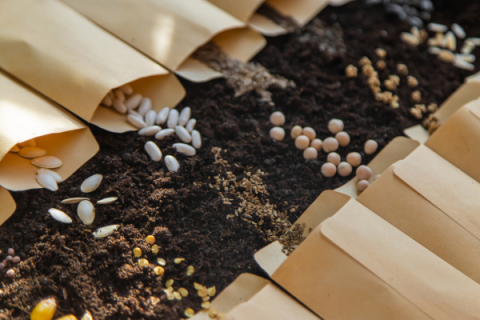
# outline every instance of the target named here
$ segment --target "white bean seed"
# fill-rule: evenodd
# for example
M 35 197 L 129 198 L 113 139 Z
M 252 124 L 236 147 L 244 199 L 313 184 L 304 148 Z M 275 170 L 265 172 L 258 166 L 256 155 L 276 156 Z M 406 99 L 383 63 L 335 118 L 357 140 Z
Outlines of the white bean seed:
M 53 169 L 62 166 L 62 161 L 58 158 L 54 156 L 51 156 L 47 155 L 37 158 L 34 159 L 30 162 L 34 165 L 41 168 Z
M 156 119 L 156 124 L 158 125 L 162 125 L 167 121 L 170 110 L 171 109 L 167 107 L 165 108 L 164 108 L 157 114 Z
M 366 190 L 369 186 L 370 185 L 368 181 L 366 180 L 360 180 L 357 185 L 357 190 L 360 192 L 362 192 Z
M 133 91 L 132 87 L 128 84 L 125 84 L 121 86 L 120 85 L 119 89 L 122 90 L 125 95 L 130 95 L 134 92 Z
M 452 51 L 455 51 L 456 49 L 456 40 L 455 36 L 453 32 L 449 31 L 450 32 L 447 32 L 445 39 L 447 48 Z
M 141 115 L 144 116 L 148 113 L 147 112 L 151 110 L 152 108 L 152 106 L 151 99 L 147 97 L 143 97 L 141 101 L 137 112 Z
M 77 209 L 77 213 L 79 217 L 85 225 L 89 225 L 93 223 L 95 216 L 95 210 L 93 205 L 90 201 L 86 200 L 82 200 L 78 205 Z
M 101 103 L 103 105 L 107 107 L 111 107 L 113 102 L 110 96 L 108 95 L 106 95 L 103 99 Z
M 179 113 L 178 110 L 174 109 L 171 109 L 169 113 L 167 123 L 167 127 L 172 129 L 176 127 L 178 124 Z
M 273 127 L 270 131 L 270 137 L 273 139 L 277 141 L 281 141 L 283 140 L 285 136 L 285 132 L 283 128 L 279 127 Z
M 125 105 L 127 109 L 131 110 L 136 108 L 139 106 L 141 101 L 142 101 L 143 97 L 142 95 L 137 93 L 138 94 L 134 94 L 128 98 L 125 102 Z
M 72 198 L 68 198 L 61 201 L 62 204 L 75 204 L 80 202 L 84 200 L 89 200 L 89 198 L 83 197 L 76 197 Z
M 138 133 L 139 135 L 144 136 L 153 136 L 161 130 L 161 127 L 156 125 L 153 125 L 146 127 L 139 130 Z
M 145 123 L 147 127 L 149 126 L 153 126 L 155 124 L 156 112 L 153 110 L 149 110 L 145 115 Z
M 119 197 L 108 197 L 97 201 L 97 204 L 110 204 L 115 202 L 118 198 Z
M 162 153 L 160 149 L 154 142 L 150 141 L 148 141 L 145 145 L 145 147 L 144 147 L 147 153 L 153 161 L 160 161 L 162 158 Z
M 117 99 L 116 98 L 113 102 L 113 108 L 119 113 L 123 114 L 127 112 L 127 109 L 123 102 Z
M 175 127 L 175 132 L 178 138 L 182 141 L 186 143 L 190 143 L 192 140 L 191 134 L 182 126 L 179 125 Z
M 476 46 L 480 46 L 480 38 L 478 37 L 471 37 L 465 40 L 467 41 L 473 45 Z
M 119 225 L 112 225 L 108 226 L 104 226 L 106 227 L 98 228 L 94 233 L 93 231 L 93 236 L 96 238 L 103 238 L 108 236 L 118 229 Z M 83 317 L 82 318 L 83 320 Z
M 364 150 L 367 155 L 371 155 L 371 154 L 375 153 L 378 147 L 378 143 L 374 140 L 370 139 L 371 140 L 367 140 L 364 146 Z
M 326 162 L 328 163 L 324 163 L 321 168 L 322 175 L 328 178 L 333 177 L 336 173 L 336 167 L 334 164 L 330 163 Z
M 133 125 L 134 126 L 140 129 L 146 127 L 146 123 L 144 121 L 142 116 L 141 115 L 129 114 L 127 117 L 127 121 Z
M 295 141 L 295 145 L 298 149 L 303 150 L 304 150 L 309 146 L 310 142 L 309 138 L 308 137 L 304 135 L 301 135 L 297 137 Z
M 420 43 L 418 38 L 414 35 L 410 33 L 406 32 L 402 32 L 400 35 L 400 39 L 404 42 L 412 46 L 418 46 L 419 44 Z
M 437 47 L 429 47 L 427 51 L 429 51 L 427 52 L 431 54 L 438 55 L 441 51 L 443 49 L 441 49 Z
M 57 191 L 58 189 L 57 183 L 54 178 L 50 175 L 46 173 L 39 173 L 37 176 L 37 182 L 44 188 L 50 191 Z
M 462 69 L 471 71 L 475 69 L 475 66 L 472 64 L 468 62 L 464 61 L 460 59 L 454 59 L 453 64 L 456 67 Z
M 323 141 L 320 139 L 317 138 L 313 140 L 310 144 L 310 146 L 314 148 L 318 151 L 321 151 L 323 146 Z
M 331 133 L 335 134 L 341 131 L 343 131 L 344 127 L 344 124 L 342 120 L 333 118 L 335 119 L 331 119 L 328 124 L 328 129 Z
M 83 181 L 80 188 L 83 193 L 89 193 L 95 191 L 100 185 L 103 179 L 103 175 L 99 174 L 94 174 Z
M 50 208 L 48 211 L 51 216 L 56 220 L 63 223 L 68 223 L 66 224 L 72 223 L 72 220 L 67 214 L 60 210 L 55 208 Z
M 441 24 L 435 23 L 429 23 L 428 26 L 427 26 L 430 31 L 436 32 L 440 32 L 442 33 L 448 30 L 447 26 Z
M 310 141 L 313 141 L 315 139 L 316 135 L 316 133 L 314 129 L 310 127 L 306 127 L 304 128 L 303 129 L 303 135 L 308 137 Z
M 352 170 L 352 166 L 347 162 L 340 162 L 340 163 L 337 167 L 338 174 L 343 177 L 349 176 L 351 174 Z
M 17 153 L 22 157 L 32 159 L 30 158 L 35 158 L 46 155 L 46 150 L 36 147 L 27 147 L 20 149 L 21 150 Z
M 340 146 L 344 147 L 348 145 L 350 142 L 350 137 L 347 132 L 342 131 L 340 132 L 338 132 L 335 136 L 336 140 L 338 141 Z
M 175 133 L 175 129 L 164 129 L 160 131 L 155 135 L 155 139 L 159 140 L 163 140 L 166 137 L 174 134 Z
M 456 59 L 458 59 L 462 60 L 466 62 L 472 63 L 475 62 L 476 58 L 476 56 L 472 54 L 456 54 Z
M 303 130 L 301 126 L 297 125 L 293 127 L 291 131 L 291 136 L 294 140 L 295 139 L 301 135 L 303 134 Z
M 193 118 L 191 119 L 187 122 L 187 123 L 186 127 L 184 128 L 186 128 L 188 132 L 192 132 L 194 129 L 197 121 L 195 121 L 197 120 Z
M 196 149 L 191 146 L 187 144 L 181 143 L 176 143 L 172 145 L 176 150 L 178 152 L 188 156 L 194 156 L 196 153 Z
M 309 147 L 305 149 L 303 154 L 304 158 L 308 160 L 311 159 L 316 159 L 318 156 L 318 152 L 315 148 L 311 147 Z
M 337 166 L 340 164 L 341 160 L 341 158 L 339 154 L 335 152 L 332 152 L 328 154 L 327 158 L 327 162 L 329 162 Z
M 360 154 L 356 152 L 352 152 L 348 154 L 346 158 L 347 162 L 353 167 L 357 167 L 361 164 L 362 158 Z
M 185 107 L 181 112 L 179 116 L 178 123 L 181 126 L 185 126 L 188 122 L 191 116 L 191 108 L 189 107 Z
M 357 176 L 359 180 L 368 180 L 370 179 L 372 175 L 372 171 L 371 170 L 368 166 L 362 165 L 356 169 L 356 176 Z
M 323 142 L 323 150 L 328 153 L 331 152 L 335 151 L 338 149 L 339 145 L 338 141 L 335 138 L 331 137 L 327 137 Z
M 192 140 L 192 144 L 196 149 L 200 149 L 202 145 L 202 141 L 201 136 L 199 132 L 200 131 L 194 130 L 191 132 Z
M 178 170 L 180 166 L 177 160 L 173 156 L 167 155 L 165 158 L 165 163 L 167 167 L 167 168 L 170 172 L 174 172 L 178 171 Z
M 455 54 L 448 50 L 442 50 L 438 53 L 437 57 L 441 60 L 448 63 L 453 62 L 455 58 Z
M 62 181 L 62 179 L 60 175 L 58 173 L 48 169 L 47 169 L 42 168 L 37 170 L 37 174 L 41 173 L 45 173 L 51 175 L 57 183 Z
M 270 122 L 275 126 L 283 126 L 285 123 L 285 117 L 283 113 L 279 111 L 275 111 L 277 112 L 273 112 L 270 116 Z
M 115 89 L 114 92 L 115 98 L 120 101 L 123 102 L 125 102 L 125 96 L 124 92 L 120 89 Z

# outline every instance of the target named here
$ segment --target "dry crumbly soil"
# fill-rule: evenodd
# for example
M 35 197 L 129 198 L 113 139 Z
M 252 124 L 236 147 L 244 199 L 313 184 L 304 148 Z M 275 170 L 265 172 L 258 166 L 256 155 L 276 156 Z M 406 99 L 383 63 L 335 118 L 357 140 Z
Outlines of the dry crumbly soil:
M 384 16 L 383 6 L 365 7 L 360 1 L 337 8 L 329 7 L 318 15 L 328 29 L 343 30 L 344 45 L 314 28 L 315 22 L 291 34 L 268 40 L 267 46 L 254 60 L 267 68 L 270 72 L 295 82 L 296 88 L 270 88 L 275 107 L 260 101 L 254 92 L 237 98 L 223 79 L 203 84 L 184 83 L 188 93 L 179 107 L 190 106 L 203 138 L 203 147 L 193 158 L 176 155 L 182 166 L 177 174 L 167 173 L 163 162 L 151 162 L 142 148 L 147 139 L 134 133 L 117 135 L 91 127 L 101 147 L 100 152 L 53 193 L 42 189 L 13 194 L 19 209 L 0 229 L 0 248 L 4 253 L 13 246 L 23 261 L 15 267 L 16 275 L 13 279 L 1 276 L 4 293 L 0 300 L 0 319 L 27 319 L 31 309 L 42 297 L 55 296 L 58 302 L 57 316 L 72 313 L 79 317 L 87 308 L 96 319 L 180 319 L 187 306 L 199 310 L 201 299 L 194 293 L 193 282 L 216 287 L 218 293 L 243 272 L 264 275 L 253 259 L 254 252 L 268 244 L 272 221 L 267 219 L 260 225 L 260 218 L 252 213 L 252 220 L 234 215 L 240 200 L 234 197 L 229 205 L 210 184 L 215 185 L 215 176 L 227 177 L 226 170 L 239 182 L 260 170 L 259 178 L 268 193 L 258 193 L 258 204 L 270 203 L 280 213 L 288 212 L 288 222 L 294 222 L 322 191 L 340 186 L 352 177 L 326 179 L 319 173 L 327 155 L 322 152 L 318 160 L 305 161 L 289 136 L 289 129 L 296 124 L 313 127 L 322 140 L 330 135 L 325 127 L 330 118 L 341 118 L 352 139 L 350 145 L 339 150 L 342 157 L 352 151 L 362 152 L 363 143 L 368 139 L 376 139 L 382 147 L 406 128 L 417 123 L 409 114 L 411 89 L 404 85 L 399 87 L 400 109 L 394 109 L 375 101 L 363 76 L 349 80 L 344 74 L 345 67 L 366 55 L 375 61 L 374 51 L 378 46 L 388 50 L 387 70 L 379 72 L 381 80 L 395 71 L 395 63 L 404 63 L 419 81 L 424 103 L 434 102 L 441 103 L 471 74 L 441 62 L 426 53 L 426 47 L 410 48 L 399 41 L 399 33 L 410 28 L 405 23 L 389 20 Z M 112 205 L 96 205 L 96 218 L 92 226 L 84 227 L 76 216 L 76 206 L 59 204 L 63 198 L 83 195 L 78 188 L 84 179 L 95 173 L 104 174 L 104 179 L 99 189 L 88 195 L 92 200 L 115 195 L 120 199 Z M 433 21 L 448 24 L 456 22 L 464 26 L 469 36 L 480 36 L 480 4 L 468 1 L 437 1 Z M 269 139 L 269 114 L 277 109 L 285 113 L 287 137 L 282 143 Z M 131 251 L 138 245 L 153 266 L 159 256 L 167 260 L 164 277 L 155 276 L 152 266 L 139 268 Z M 174 288 L 186 287 L 191 295 L 180 301 L 168 301 L 163 291 L 167 279 L 174 279 Z M 72 225 L 64 225 L 52 219 L 46 211 L 53 207 L 62 209 L 75 219 Z M 91 234 L 97 227 L 120 223 L 120 230 L 105 239 L 95 239 Z M 155 234 L 161 252 L 154 256 L 144 239 L 149 234 Z M 175 138 L 157 142 L 164 154 L 176 154 L 171 146 Z M 216 162 L 212 147 L 222 148 L 220 155 L 231 167 Z M 187 265 L 194 265 L 194 276 L 185 276 Z M 175 257 L 182 257 L 186 260 L 178 265 L 173 263 Z M 237 190 L 242 193 L 247 187 L 239 185 Z M 364 155 L 364 163 L 373 157 Z

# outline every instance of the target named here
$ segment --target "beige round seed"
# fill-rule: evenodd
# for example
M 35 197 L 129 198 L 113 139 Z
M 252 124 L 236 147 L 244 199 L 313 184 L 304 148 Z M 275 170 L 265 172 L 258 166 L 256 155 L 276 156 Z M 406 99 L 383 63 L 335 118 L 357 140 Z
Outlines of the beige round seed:
M 310 127 L 306 127 L 304 128 L 303 129 L 303 135 L 307 136 L 308 137 L 310 141 L 314 140 L 316 136 L 316 133 L 314 129 Z
M 154 244 L 151 249 L 152 253 L 157 254 L 158 254 L 160 247 L 158 245 Z
M 135 257 L 141 257 L 142 253 L 142 250 L 139 248 L 137 247 L 133 249 L 134 258 Z
M 46 150 L 36 147 L 26 147 L 19 150 L 18 154 L 23 157 L 26 158 L 30 159 L 35 158 L 46 155 Z
M 151 99 L 147 97 L 143 97 L 141 101 L 137 112 L 141 115 L 144 116 L 152 109 L 152 106 Z
M 328 178 L 332 177 L 335 175 L 336 171 L 336 167 L 334 164 L 327 162 L 328 163 L 324 163 L 321 168 L 322 175 Z
M 165 272 L 164 268 L 160 266 L 156 266 L 155 268 L 154 266 L 154 272 L 155 274 L 161 276 L 159 275 L 163 275 Z
M 368 166 L 362 165 L 358 167 L 356 171 L 356 176 L 357 176 L 359 180 L 368 180 L 370 179 L 372 175 L 372 171 L 371 170 Z
M 360 154 L 356 152 L 352 152 L 348 154 L 346 158 L 347 162 L 353 167 L 357 167 L 361 164 L 362 158 Z
M 335 134 L 343 130 L 344 128 L 344 124 L 342 120 L 338 119 L 331 119 L 328 124 L 328 128 L 331 133 Z
M 191 134 L 182 126 L 179 125 L 175 127 L 175 132 L 178 138 L 182 141 L 186 143 L 190 143 L 192 140 Z
M 308 137 L 304 135 L 301 135 L 297 137 L 295 141 L 295 145 L 298 149 L 303 150 L 304 150 L 309 146 L 310 142 L 309 138 Z
M 357 184 L 357 190 L 360 192 L 362 192 L 368 188 L 370 184 L 369 183 L 367 180 L 360 180 Z
M 343 147 L 347 146 L 350 142 L 350 137 L 347 132 L 342 131 L 340 132 L 338 132 L 335 136 L 336 140 L 338 141 L 339 145 Z
M 84 180 L 80 188 L 82 192 L 87 193 L 89 193 L 95 191 L 99 186 L 100 185 L 103 178 L 104 177 L 100 174 L 96 174 L 94 175 L 93 175 Z
M 334 164 L 336 166 L 338 166 L 340 164 L 341 160 L 341 158 L 339 154 L 335 152 L 332 152 L 328 154 L 327 158 L 327 162 Z
M 311 147 L 316 149 L 317 151 L 321 151 L 323 146 L 323 142 L 322 140 L 317 138 L 318 139 L 314 139 L 310 144 Z
M 30 162 L 34 165 L 41 168 L 53 169 L 62 166 L 62 161 L 58 158 L 53 156 L 49 156 L 47 155 L 37 158 L 34 159 Z
M 79 217 L 85 225 L 89 225 L 93 223 L 95 216 L 95 210 L 93 205 L 90 201 L 86 200 L 82 200 L 78 205 L 77 209 L 77 213 Z
M 366 154 L 370 155 L 376 152 L 376 151 L 378 147 L 378 143 L 374 140 L 370 140 L 372 139 L 368 140 L 367 140 L 364 146 L 364 150 Z
M 131 110 L 137 108 L 140 104 L 143 98 L 143 96 L 142 95 L 137 93 L 132 95 L 125 101 L 125 105 L 127 109 Z
M 54 178 L 50 175 L 46 173 L 39 173 L 37 176 L 37 182 L 44 188 L 50 191 L 56 191 L 58 190 L 58 186 L 57 183 Z
M 283 140 L 285 136 L 285 132 L 283 128 L 279 127 L 275 127 L 270 130 L 270 137 L 274 140 L 278 141 L 282 141 Z
M 337 167 L 337 171 L 340 176 L 345 177 L 350 175 L 352 171 L 352 166 L 347 162 L 340 162 L 338 166 Z
M 154 142 L 150 141 L 148 141 L 145 145 L 145 150 L 151 159 L 151 160 L 156 161 L 160 161 L 162 158 L 162 153 L 160 149 Z
M 309 147 L 305 149 L 303 154 L 304 158 L 308 160 L 311 159 L 316 159 L 318 156 L 318 152 L 315 148 L 311 147 Z
M 143 258 L 141 259 L 139 259 L 138 264 L 139 267 L 144 267 L 149 265 L 149 263 L 147 259 Z
M 339 145 L 338 141 L 335 138 L 331 137 L 327 137 L 323 142 L 323 150 L 328 153 L 336 151 L 338 149 Z
M 283 126 L 285 123 L 285 117 L 283 113 L 279 111 L 275 111 L 277 112 L 273 112 L 270 116 L 270 122 L 275 126 Z
M 158 125 L 162 125 L 167 121 L 170 110 L 170 108 L 166 107 L 165 107 L 157 114 L 156 119 L 156 124 Z
M 295 139 L 301 135 L 302 135 L 303 131 L 302 127 L 297 125 L 295 126 L 291 129 L 291 136 L 294 140 Z

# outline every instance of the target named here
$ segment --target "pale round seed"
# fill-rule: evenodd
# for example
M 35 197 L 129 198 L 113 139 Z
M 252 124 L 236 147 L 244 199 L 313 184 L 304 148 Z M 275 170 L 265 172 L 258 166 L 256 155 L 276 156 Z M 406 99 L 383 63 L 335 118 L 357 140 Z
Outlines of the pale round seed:
M 82 192 L 87 193 L 89 193 L 95 191 L 99 186 L 100 185 L 103 178 L 103 175 L 99 174 L 94 174 L 83 181 L 80 188 Z
M 328 163 L 324 163 L 321 168 L 322 175 L 328 178 L 332 177 L 335 175 L 336 171 L 336 167 L 334 164 L 330 163 L 326 162 Z
M 15 250 L 13 248 L 9 248 L 7 252 L 9 255 L 14 255 L 15 254 Z
M 57 183 L 54 178 L 50 175 L 46 173 L 39 173 L 37 176 L 37 182 L 44 188 L 50 191 L 56 191 L 58 190 L 58 186 Z
M 167 121 L 170 110 L 170 108 L 166 107 L 165 107 L 158 113 L 156 117 L 156 121 L 155 121 L 157 125 L 162 125 Z
M 75 204 L 80 202 L 84 200 L 89 200 L 89 198 L 83 197 L 76 197 L 72 198 L 68 198 L 61 201 L 62 204 Z
M 310 127 L 307 127 L 303 128 L 303 135 L 308 137 L 310 141 L 314 140 L 316 136 L 316 133 L 314 129 Z
M 285 137 L 285 132 L 283 128 L 279 127 L 274 127 L 270 129 L 270 137 L 274 140 L 278 141 L 282 141 Z
M 14 258 L 13 256 L 12 262 L 15 263 L 19 263 L 21 259 L 20 258 L 19 256 L 15 256 Z
M 5 268 L 5 264 L 3 263 L 4 262 L 0 263 L 0 270 L 4 269 Z
M 194 148 L 199 149 L 200 149 L 202 145 L 202 141 L 201 136 L 199 132 L 200 131 L 194 130 L 191 132 L 192 140 L 192 144 Z
M 294 126 L 291 130 L 291 136 L 294 140 L 295 139 L 301 135 L 302 135 L 303 131 L 302 127 L 298 125 Z
M 295 145 L 298 149 L 303 150 L 304 150 L 309 146 L 310 142 L 309 138 L 308 137 L 304 135 L 301 135 L 297 137 L 295 141 Z
M 54 208 L 50 208 L 48 211 L 51 216 L 56 220 L 63 223 L 68 223 L 66 224 L 72 223 L 72 219 L 64 212 L 58 209 Z
M 367 155 L 371 155 L 371 154 L 375 153 L 378 147 L 378 143 L 374 140 L 370 139 L 371 140 L 367 140 L 364 146 L 364 150 Z
M 36 141 L 35 139 L 30 139 L 28 140 L 27 140 L 23 142 L 19 142 L 18 145 L 20 148 L 29 147 L 35 147 L 37 146 Z
M 190 119 L 187 123 L 185 127 L 186 128 L 188 132 L 192 132 L 194 129 L 197 121 L 195 121 L 197 120 L 193 118 L 191 119 Z
M 150 111 L 152 108 L 152 103 L 150 98 L 146 97 L 143 97 L 141 101 L 137 112 L 143 116 L 145 116 L 149 110 Z
M 95 216 L 95 210 L 93 205 L 90 201 L 86 200 L 82 200 L 78 205 L 77 209 L 77 213 L 79 217 L 85 225 L 89 225 L 93 223 Z
M 328 154 L 327 158 L 327 162 L 334 164 L 336 166 L 338 166 L 340 164 L 341 160 L 341 158 L 339 154 L 335 152 L 332 152 Z
M 107 107 L 111 107 L 113 102 L 112 98 L 108 95 L 106 95 L 103 99 L 101 103 L 103 105 Z
M 156 125 L 153 125 L 146 127 L 139 130 L 138 133 L 139 135 L 144 136 L 152 136 L 156 135 L 160 130 L 161 132 L 161 127 Z
M 110 204 L 115 202 L 118 198 L 119 197 L 108 197 L 97 201 L 97 204 Z
M 18 154 L 23 157 L 26 158 L 30 159 L 35 158 L 46 155 L 46 150 L 36 147 L 26 147 L 19 150 Z
M 270 122 L 275 126 L 283 126 L 285 123 L 285 117 L 283 113 L 279 111 L 275 111 L 277 112 L 273 112 L 270 116 Z
M 178 125 L 175 128 L 175 132 L 178 138 L 182 141 L 186 143 L 190 143 L 192 140 L 191 134 L 182 126 Z
M 112 105 L 115 110 L 119 113 L 123 114 L 127 112 L 127 109 L 124 103 L 118 99 L 115 99 Z
M 362 192 L 368 188 L 370 184 L 369 183 L 367 180 L 360 180 L 357 184 L 357 190 L 360 192 Z
M 316 149 L 317 151 L 321 151 L 323 146 L 323 142 L 322 140 L 317 138 L 318 139 L 314 139 L 310 144 L 310 146 Z
M 178 162 L 173 156 L 167 155 L 165 158 L 165 163 L 167 167 L 167 168 L 170 172 L 174 172 L 178 171 L 178 170 L 180 166 Z
M 370 179 L 372 175 L 372 171 L 371 170 L 368 166 L 362 165 L 356 169 L 356 176 L 357 176 L 359 180 L 368 180 Z
M 44 156 L 37 158 L 34 159 L 30 162 L 34 165 L 41 168 L 53 169 L 62 166 L 62 161 L 58 158 L 54 156 L 52 156 L 46 155 L 48 156 Z
M 315 159 L 318 157 L 318 152 L 315 148 L 311 147 L 309 147 L 305 149 L 303 155 L 306 160 Z
M 120 85 L 119 89 L 122 90 L 125 95 L 130 95 L 134 92 L 133 91 L 132 87 L 128 84 L 125 84 L 121 86 Z
M 142 95 L 137 93 L 130 96 L 125 102 L 125 104 L 126 108 L 130 110 L 135 109 L 139 106 L 143 98 L 143 96 Z
M 335 138 L 331 137 L 327 137 L 323 142 L 323 150 L 328 153 L 331 152 L 335 151 L 338 149 L 339 145 L 338 141 Z
M 62 179 L 60 175 L 58 173 L 48 169 L 47 169 L 42 168 L 37 170 L 37 174 L 41 173 L 45 173 L 51 175 L 57 183 L 62 181 Z
M 346 158 L 347 162 L 353 167 L 357 167 L 361 164 L 362 158 L 360 154 L 356 152 L 352 152 L 348 154 Z
M 352 166 L 347 162 L 340 162 L 340 163 L 337 167 L 338 174 L 343 177 L 349 176 L 351 174 L 352 170 Z
M 342 120 L 333 118 L 335 119 L 331 119 L 328 124 L 328 129 L 331 133 L 335 134 L 341 131 L 343 131 L 344 127 L 344 124 Z
M 429 23 L 428 26 L 427 26 L 430 31 L 435 32 L 440 32 L 442 33 L 448 30 L 447 26 L 441 24 L 435 23 Z
M 155 135 L 155 139 L 159 140 L 163 140 L 165 137 L 173 135 L 175 133 L 175 129 L 164 129 L 160 131 Z
M 118 229 L 119 225 L 118 224 L 116 225 L 111 225 L 100 228 L 98 228 L 94 233 L 93 231 L 93 236 L 96 238 L 103 238 L 108 236 Z
M 148 141 L 145 145 L 145 150 L 151 159 L 151 160 L 156 161 L 160 161 L 162 158 L 162 153 L 160 149 L 154 142 L 150 141 Z
M 115 98 L 120 101 L 123 102 L 125 102 L 125 96 L 124 92 L 120 89 L 115 89 L 114 92 Z
M 14 277 L 15 275 L 15 271 L 13 269 L 9 269 L 6 273 L 7 276 L 10 277 Z
M 339 145 L 343 147 L 347 146 L 350 142 L 350 137 L 347 132 L 342 131 L 340 132 L 338 132 L 335 136 L 336 140 L 338 141 Z
M 155 110 L 149 110 L 145 115 L 145 123 L 147 127 L 149 126 L 153 126 L 155 124 L 156 112 Z
M 181 126 L 185 126 L 188 122 L 191 116 L 191 108 L 189 107 L 185 107 L 181 112 L 179 115 L 178 124 Z
M 176 150 L 178 152 L 188 156 L 194 156 L 196 153 L 196 149 L 191 146 L 187 144 L 181 143 L 176 143 L 172 145 Z
M 134 126 L 140 129 L 146 127 L 146 123 L 144 121 L 143 117 L 140 115 L 133 114 L 129 114 L 127 117 L 127 121 L 133 125 Z
M 6 260 L 9 261 L 10 261 L 14 258 L 10 255 L 8 256 L 7 256 Z
M 172 129 L 176 127 L 178 124 L 179 113 L 178 110 L 174 109 L 171 109 L 169 113 L 167 123 L 167 127 Z

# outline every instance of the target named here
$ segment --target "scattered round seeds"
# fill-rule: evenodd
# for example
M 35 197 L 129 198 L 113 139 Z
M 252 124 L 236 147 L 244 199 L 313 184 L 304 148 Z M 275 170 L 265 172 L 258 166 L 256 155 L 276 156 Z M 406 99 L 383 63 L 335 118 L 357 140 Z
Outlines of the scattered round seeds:
M 315 139 L 310 143 L 310 147 L 314 148 L 318 151 L 321 151 L 323 146 L 323 141 L 320 139 L 317 138 Z
M 159 250 L 160 247 L 158 245 L 154 244 L 151 249 L 152 253 L 157 254 L 158 254 Z
M 168 279 L 166 282 L 166 286 L 167 288 L 172 287 L 172 286 L 174 282 L 174 280 L 172 279 Z
M 208 301 L 206 301 L 201 304 L 202 309 L 206 309 L 207 310 L 211 308 L 211 303 Z
M 335 152 L 332 152 L 328 154 L 327 158 L 327 162 L 334 164 L 336 166 L 338 166 L 340 164 L 341 160 L 341 158 L 339 154 Z
M 179 264 L 185 260 L 184 258 L 175 258 L 174 261 L 175 264 Z
M 77 209 L 77 213 L 79 217 L 85 225 L 89 225 L 92 224 L 95 218 L 95 209 L 93 205 L 90 201 L 86 200 L 82 200 L 78 205 Z
M 212 297 L 216 295 L 216 288 L 217 287 L 213 286 L 207 289 L 207 291 L 209 296 Z
M 134 257 L 136 257 L 137 258 L 142 256 L 142 250 L 138 247 L 134 248 L 133 251 Z
M 203 288 L 203 285 L 200 284 L 195 282 L 194 285 L 195 290 L 199 290 Z
M 190 266 L 187 267 L 187 272 L 185 273 L 189 276 L 193 275 L 194 271 L 195 271 L 194 267 L 190 265 Z
M 285 136 L 285 132 L 283 128 L 279 127 L 275 127 L 270 130 L 270 137 L 275 140 L 277 141 L 281 141 L 283 140 Z
M 273 112 L 270 116 L 270 122 L 275 126 L 283 126 L 285 123 L 285 117 L 283 113 L 279 111 L 275 111 L 277 112 Z
M 138 266 L 141 267 L 147 266 L 149 263 L 147 259 L 141 258 L 143 259 L 139 259 L 138 262 Z
M 345 70 L 345 73 L 347 77 L 352 78 L 357 77 L 358 73 L 358 71 L 356 67 L 350 64 L 350 65 L 347 66 Z
M 367 180 L 360 180 L 357 185 L 357 187 L 358 191 L 362 192 L 368 188 L 370 184 L 369 183 Z
M 335 134 L 341 131 L 343 131 L 344 127 L 344 124 L 342 120 L 338 119 L 331 119 L 328 124 L 328 129 L 331 133 Z
M 188 290 L 182 287 L 183 288 L 179 288 L 178 291 L 181 295 L 183 297 L 187 297 L 188 295 Z
M 322 173 L 325 177 L 329 178 L 334 176 L 336 172 L 336 167 L 334 164 L 330 163 L 327 162 L 322 165 L 321 170 Z
M 328 153 L 336 151 L 338 149 L 339 145 L 338 141 L 335 138 L 331 137 L 327 137 L 323 142 L 323 150 Z
M 370 179 L 372 175 L 372 171 L 371 170 L 368 166 L 362 165 L 358 167 L 356 171 L 356 176 L 357 176 L 359 180 L 368 180 Z
M 347 162 L 353 167 L 357 167 L 361 164 L 362 158 L 360 154 L 356 152 L 352 152 L 348 154 L 346 158 Z
M 174 296 L 176 300 L 182 300 L 182 297 L 179 292 L 175 291 L 173 292 L 173 296 Z
M 161 276 L 159 275 L 163 275 L 165 272 L 164 268 L 160 266 L 156 266 L 155 268 L 154 266 L 154 272 L 155 274 Z
M 316 136 L 316 133 L 314 129 L 310 127 L 307 127 L 303 128 L 303 135 L 308 137 L 310 141 L 314 140 Z
M 297 125 L 295 126 L 291 129 L 291 136 L 294 140 L 295 139 L 301 135 L 302 135 L 303 131 L 302 127 Z
M 200 297 L 204 297 L 208 296 L 208 289 L 206 287 L 202 286 L 203 287 L 199 289 L 198 292 L 197 292 Z
M 378 147 L 378 143 L 374 140 L 370 140 L 372 139 L 368 140 L 367 140 L 364 146 L 364 150 L 366 154 L 370 155 L 376 152 L 376 151 Z
M 170 172 L 174 172 L 178 171 L 178 170 L 180 166 L 177 160 L 173 156 L 167 155 L 165 158 L 165 163 L 167 167 L 167 168 Z
M 305 149 L 303 155 L 306 160 L 315 159 L 318 157 L 318 152 L 315 148 L 311 147 L 309 147 Z
M 186 317 L 187 316 L 189 318 L 194 316 L 195 314 L 194 310 L 190 308 L 186 308 L 184 313 Z
M 15 250 L 13 248 L 9 248 L 7 251 L 8 254 L 10 255 L 14 255 L 15 254 Z
M 152 235 L 150 235 L 146 237 L 146 242 L 149 244 L 153 245 L 155 242 L 155 237 Z
M 295 145 L 298 149 L 303 150 L 304 150 L 309 146 L 310 142 L 309 138 L 308 137 L 304 135 L 301 135 L 297 137 L 295 141 Z
M 15 275 L 15 271 L 13 269 L 9 269 L 6 273 L 7 276 L 10 277 L 14 277 Z
M 350 175 L 352 171 L 352 166 L 347 162 L 340 162 L 338 166 L 337 167 L 337 171 L 340 176 L 345 177 Z
M 340 132 L 339 132 L 335 135 L 335 139 L 338 141 L 339 145 L 343 147 L 347 146 L 350 142 L 350 137 L 347 132 L 342 131 Z
M 377 48 L 375 51 L 376 55 L 381 59 L 385 59 L 387 55 L 387 54 L 386 50 L 385 50 L 381 48 Z

